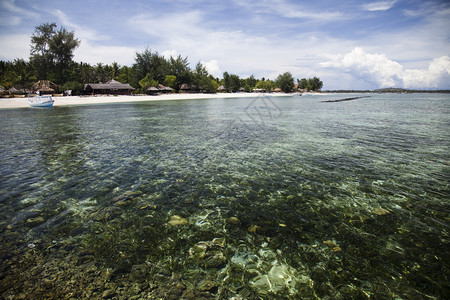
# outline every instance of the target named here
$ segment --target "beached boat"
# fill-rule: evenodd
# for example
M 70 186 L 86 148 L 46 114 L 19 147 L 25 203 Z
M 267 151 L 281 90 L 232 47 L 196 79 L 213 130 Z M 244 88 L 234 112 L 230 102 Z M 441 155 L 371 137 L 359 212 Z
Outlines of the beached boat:
M 51 95 L 47 95 L 43 96 L 28 97 L 28 102 L 31 107 L 52 107 L 54 100 L 53 100 Z

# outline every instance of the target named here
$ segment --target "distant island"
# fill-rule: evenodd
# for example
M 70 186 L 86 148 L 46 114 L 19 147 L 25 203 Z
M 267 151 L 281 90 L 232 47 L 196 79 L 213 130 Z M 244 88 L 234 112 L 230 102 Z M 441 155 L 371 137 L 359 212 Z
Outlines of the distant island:
M 450 93 L 450 90 L 417 90 L 398 88 L 381 88 L 383 89 L 367 90 L 330 90 L 322 91 L 325 93 Z

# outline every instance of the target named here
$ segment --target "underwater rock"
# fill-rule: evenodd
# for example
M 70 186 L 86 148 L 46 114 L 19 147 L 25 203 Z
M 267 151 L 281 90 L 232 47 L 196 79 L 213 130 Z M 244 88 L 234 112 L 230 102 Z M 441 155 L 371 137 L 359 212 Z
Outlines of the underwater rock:
M 111 201 L 117 206 L 127 206 L 131 204 L 135 197 L 139 196 L 140 194 L 137 192 L 129 191 L 117 197 L 114 197 Z
M 326 240 L 328 241 L 323 241 L 323 243 L 327 245 L 330 249 L 331 247 L 333 251 L 336 252 L 342 251 L 342 250 L 337 244 L 330 240 Z
M 31 218 L 27 219 L 26 223 L 33 226 L 41 224 L 45 222 L 45 219 L 42 217 L 34 217 L 36 218 Z
M 173 215 L 175 216 L 171 216 L 170 220 L 168 222 L 170 225 L 175 226 L 179 226 L 188 225 L 189 223 L 187 219 L 182 217 L 178 215 Z
M 257 290 L 258 294 L 265 295 L 269 293 L 277 293 L 283 290 L 287 290 L 290 294 L 294 293 L 297 282 L 294 275 L 293 270 L 289 267 L 279 263 L 275 263 L 272 267 L 267 274 L 259 275 L 254 278 L 249 283 Z
M 248 230 L 249 233 L 257 233 L 261 231 L 261 227 L 257 225 L 253 225 L 249 227 Z
M 383 208 L 374 208 L 372 212 L 377 215 L 382 216 L 390 214 L 390 211 Z
M 225 238 L 214 238 L 211 243 L 212 243 L 213 246 L 218 246 L 222 248 L 225 247 L 226 243 L 226 242 Z
M 222 251 L 221 248 L 225 247 L 225 238 L 216 238 L 211 241 L 201 241 L 199 242 L 189 249 L 189 254 L 191 258 L 193 258 L 201 263 L 205 266 L 209 268 L 216 268 L 222 266 L 226 264 L 227 260 Z
M 105 290 L 102 294 L 102 299 L 109 299 L 115 296 L 115 291 L 111 289 L 107 289 L 109 290 Z
M 338 245 L 334 243 L 334 242 L 330 240 L 327 240 L 322 242 L 328 246 L 328 247 L 333 248 L 338 246 Z
M 130 280 L 137 282 L 140 282 L 145 281 L 147 275 L 149 271 L 149 269 L 147 265 L 145 264 L 140 264 L 138 265 L 133 265 L 130 272 L 129 276 Z
M 227 220 L 229 224 L 238 225 L 240 224 L 240 220 L 236 217 L 229 217 L 231 218 L 227 218 L 229 219 Z
M 337 244 L 332 241 L 328 240 L 329 241 L 323 241 L 323 243 L 329 247 L 335 252 L 343 251 L 342 250 L 342 248 L 337 245 Z
M 217 287 L 218 287 L 218 283 L 214 282 L 210 280 L 203 280 L 198 286 L 198 290 L 203 291 L 210 291 Z
M 343 251 L 341 250 L 343 249 L 338 246 L 334 247 L 331 249 L 335 252 L 336 252 Z
M 207 254 L 207 256 L 205 260 L 205 266 L 208 267 L 216 268 L 222 266 L 226 263 L 227 260 L 223 253 L 220 251 L 208 251 Z
M 92 218 L 97 221 L 108 221 L 116 218 L 122 214 L 123 212 L 123 210 L 117 207 L 105 207 L 105 208 L 99 211 L 92 214 Z
M 205 257 L 208 249 L 208 242 L 200 242 L 196 244 L 191 248 L 189 250 L 189 255 L 197 259 L 201 259 Z
M 138 203 L 137 206 L 140 210 L 154 210 L 158 207 L 156 205 L 149 203 L 146 201 L 142 201 Z

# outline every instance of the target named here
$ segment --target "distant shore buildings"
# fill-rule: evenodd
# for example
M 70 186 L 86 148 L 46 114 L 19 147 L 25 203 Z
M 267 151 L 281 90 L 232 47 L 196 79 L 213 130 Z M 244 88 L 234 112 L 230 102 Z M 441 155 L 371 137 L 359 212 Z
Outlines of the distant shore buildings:
M 111 79 L 111 80 L 105 83 L 90 83 L 84 84 L 84 85 L 83 89 L 85 93 L 94 95 L 97 94 L 102 94 L 125 95 L 131 95 L 131 94 L 134 89 L 130 84 L 126 83 L 122 83 L 113 79 Z

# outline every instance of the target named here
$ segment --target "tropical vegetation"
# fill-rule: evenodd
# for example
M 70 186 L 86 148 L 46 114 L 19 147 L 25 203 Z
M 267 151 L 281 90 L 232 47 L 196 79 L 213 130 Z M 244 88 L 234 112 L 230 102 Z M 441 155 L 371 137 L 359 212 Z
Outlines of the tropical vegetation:
M 186 57 L 180 56 L 167 58 L 157 52 L 152 51 L 148 48 L 141 52 L 136 52 L 135 60 L 132 66 L 122 66 L 115 62 L 111 64 L 98 63 L 94 65 L 73 60 L 75 50 L 81 43 L 75 36 L 74 31 L 70 31 L 63 27 L 57 28 L 57 23 L 45 23 L 36 27 L 31 37 L 30 56 L 28 61 L 18 58 L 11 61 L 0 61 L 0 84 L 4 89 L 15 88 L 24 91 L 30 88 L 32 84 L 38 80 L 50 80 L 58 85 L 60 91 L 67 90 L 72 90 L 72 94 L 82 94 L 84 84 L 106 82 L 113 79 L 123 83 L 128 83 L 135 89 L 134 93 L 145 93 L 150 87 L 167 86 L 177 92 L 183 89 L 201 92 L 216 92 L 220 86 L 224 92 L 234 92 L 243 91 L 250 92 L 255 89 L 270 91 L 278 88 L 285 92 L 292 92 L 294 88 L 294 80 L 291 73 L 287 72 L 278 76 L 275 81 L 263 79 L 257 79 L 252 75 L 247 78 L 240 78 L 238 74 L 223 73 L 223 78 L 216 78 L 209 74 L 205 66 L 200 61 L 192 69 Z M 310 90 L 321 90 L 323 83 L 316 77 L 297 80 L 299 88 Z

